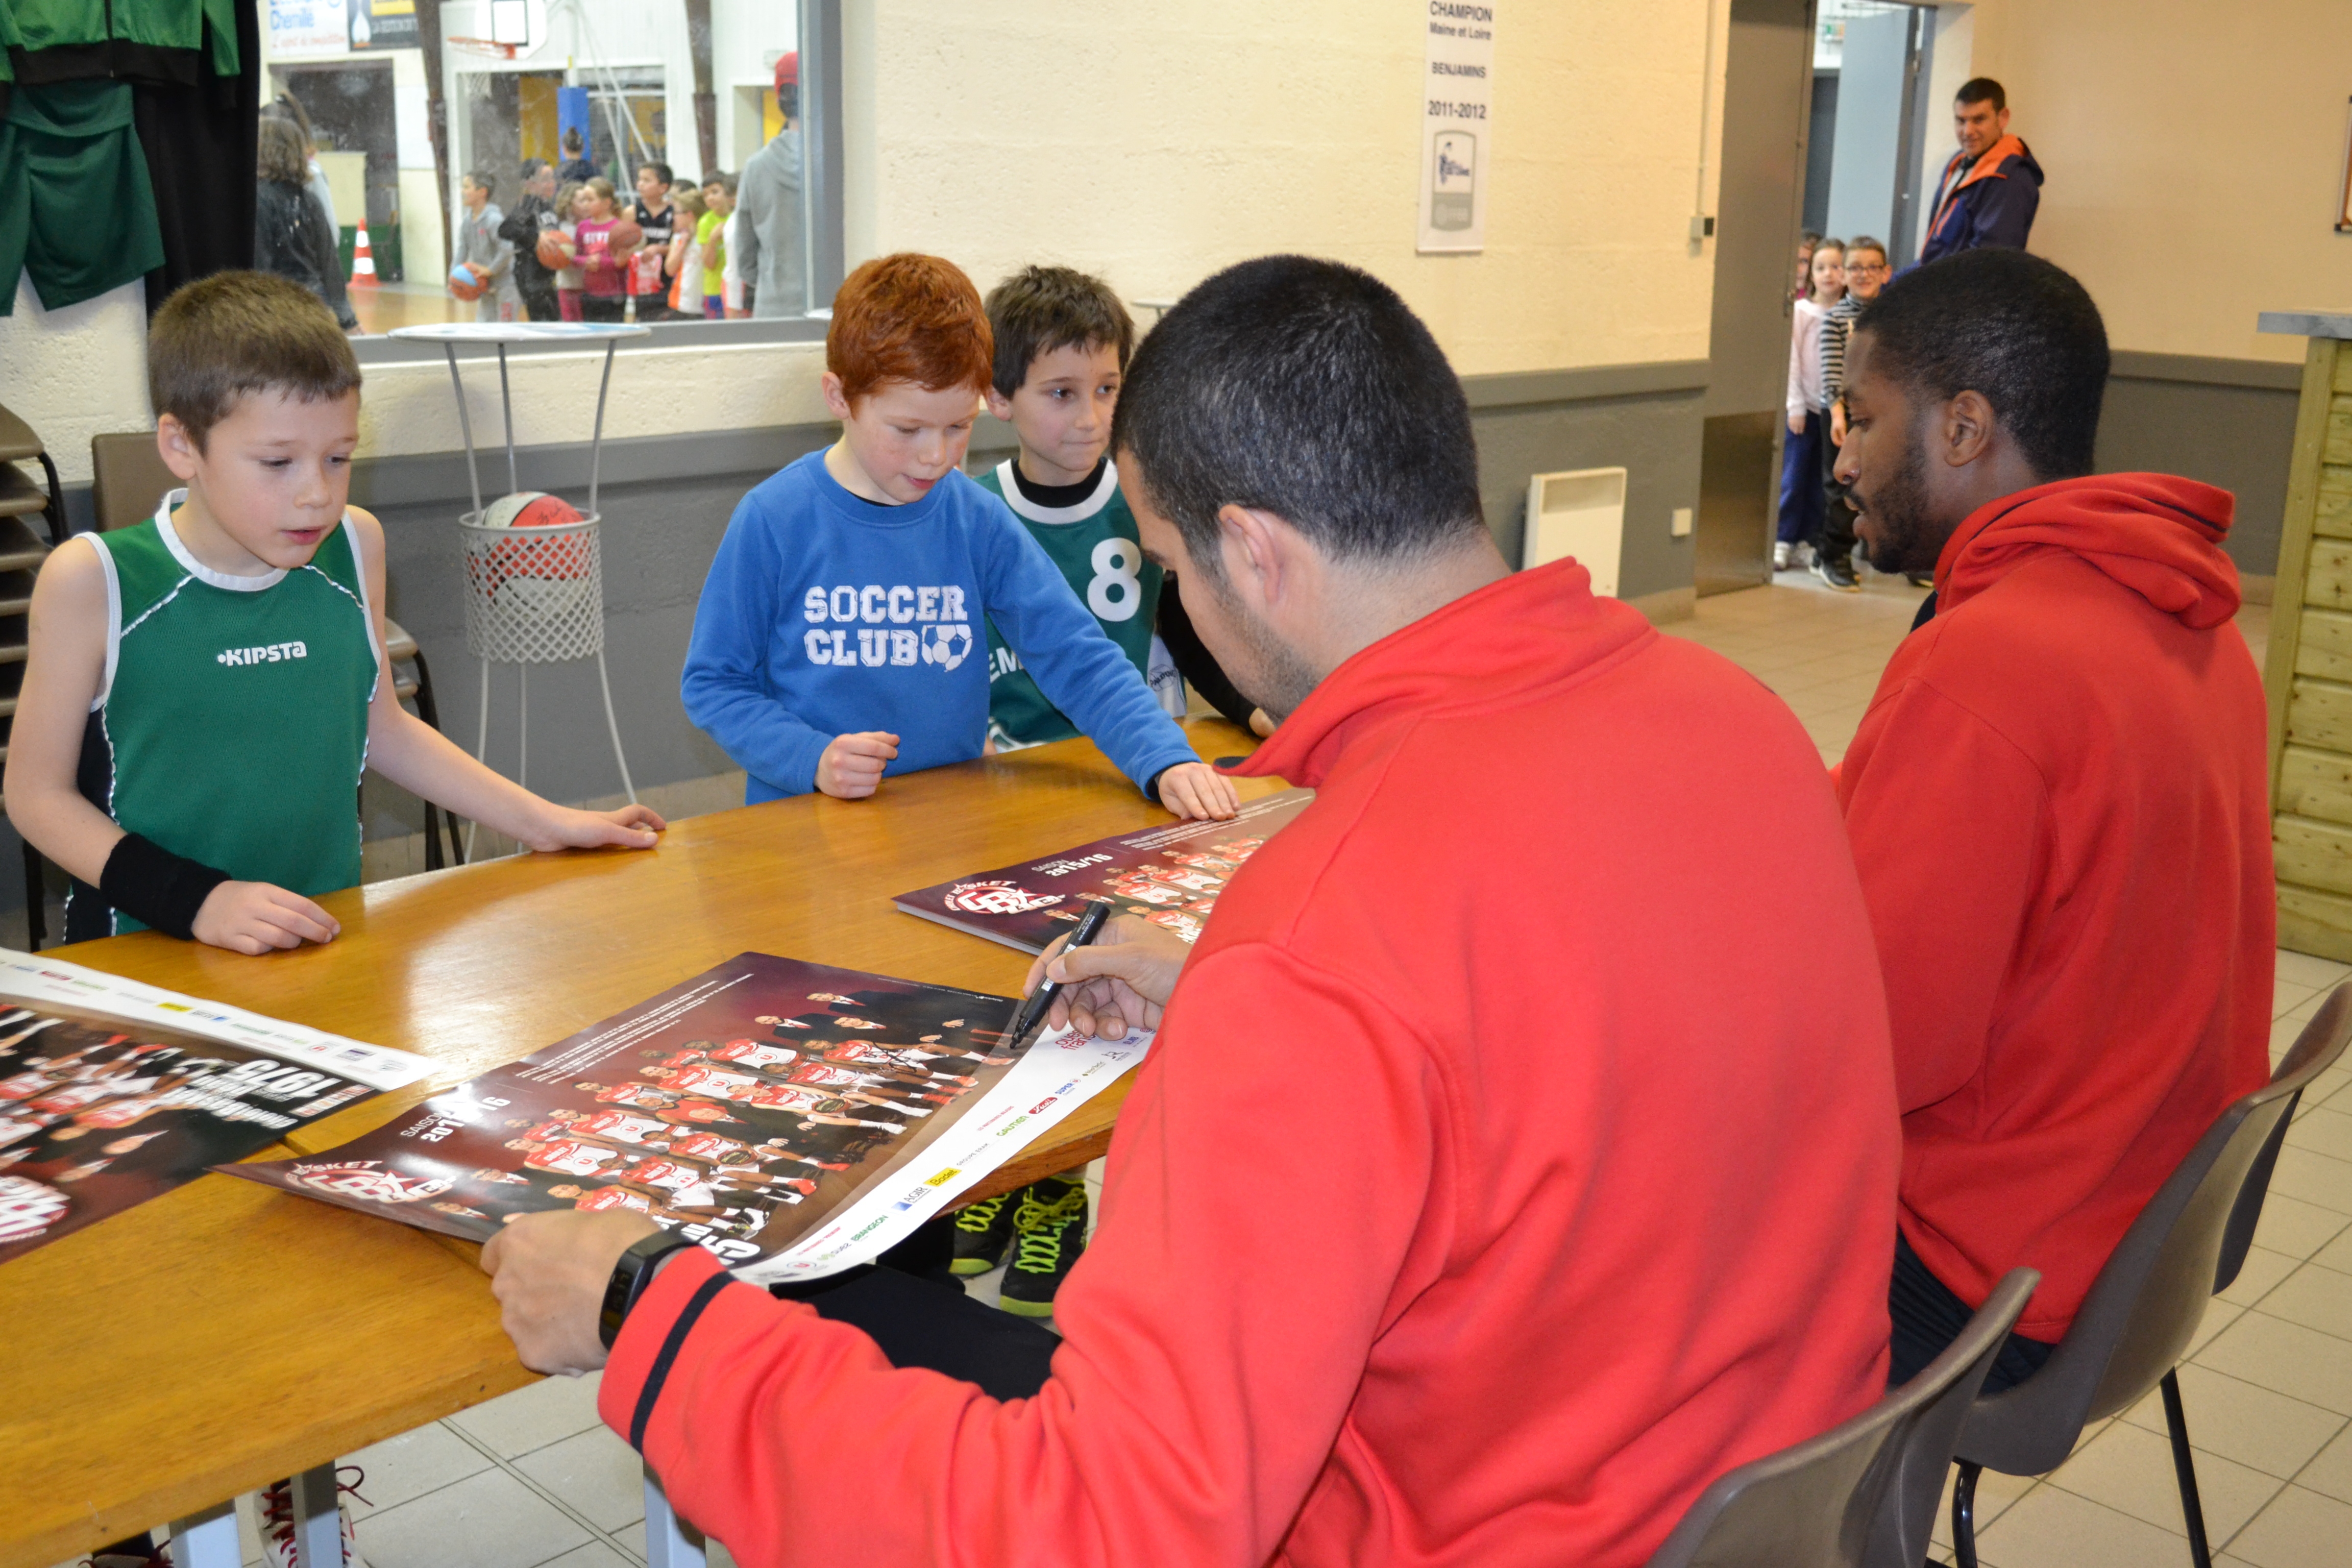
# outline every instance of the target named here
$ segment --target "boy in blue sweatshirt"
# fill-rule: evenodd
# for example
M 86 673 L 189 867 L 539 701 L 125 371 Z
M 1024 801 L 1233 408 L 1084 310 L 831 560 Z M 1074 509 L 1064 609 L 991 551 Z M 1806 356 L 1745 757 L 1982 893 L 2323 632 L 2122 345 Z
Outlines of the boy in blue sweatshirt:
M 824 395 L 845 432 L 834 447 L 802 458 L 751 491 L 737 508 L 707 578 L 681 681 L 688 715 L 748 772 L 747 805 L 816 790 L 845 799 L 873 795 L 882 777 L 982 755 L 990 705 L 985 627 L 993 623 L 1049 700 L 1151 796 L 1181 817 L 1230 817 L 1239 804 L 1233 784 L 1200 761 L 1136 670 L 1002 502 L 958 470 L 991 374 L 993 347 L 979 293 L 961 271 L 940 258 L 902 252 L 861 265 L 840 288 L 828 332 Z

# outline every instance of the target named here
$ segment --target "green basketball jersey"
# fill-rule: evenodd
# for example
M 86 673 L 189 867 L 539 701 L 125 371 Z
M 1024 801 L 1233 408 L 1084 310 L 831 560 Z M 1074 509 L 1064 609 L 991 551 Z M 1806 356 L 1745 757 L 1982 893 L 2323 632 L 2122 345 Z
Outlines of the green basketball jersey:
M 381 665 L 352 524 L 347 517 L 301 568 L 242 578 L 212 571 L 188 552 L 169 518 L 186 492 L 174 490 L 148 521 L 90 538 L 104 568 L 108 593 L 107 663 L 85 736 L 81 792 L 127 830 L 239 879 L 269 882 L 309 897 L 357 885 L 362 870 L 357 795 L 366 758 L 369 710 Z M 68 928 L 79 937 L 145 929 L 128 914 L 105 909 L 96 890 L 77 884 Z
M 1049 555 L 1102 628 L 1149 679 L 1151 647 L 1163 574 L 1142 555 L 1136 521 L 1118 489 L 1115 466 L 1106 460 L 1096 489 L 1084 502 L 1063 508 L 1039 507 L 1021 493 L 1009 458 L 976 480 L 1003 499 Z M 992 623 L 988 626 L 991 733 L 1000 749 L 1072 738 L 1080 732 L 1047 699 Z

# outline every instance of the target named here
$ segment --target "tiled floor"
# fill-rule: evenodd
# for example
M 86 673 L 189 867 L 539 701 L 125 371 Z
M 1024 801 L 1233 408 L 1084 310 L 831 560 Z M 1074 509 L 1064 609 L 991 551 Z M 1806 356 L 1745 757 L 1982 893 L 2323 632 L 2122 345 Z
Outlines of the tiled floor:
M 2211 1307 L 2181 1376 L 2210 1528 L 2221 1562 L 2241 1568 L 2343 1568 L 2352 1562 L 2352 1072 L 2333 1071 L 2307 1093 L 2280 1162 L 2255 1247 L 2238 1284 Z M 374 1568 L 613 1568 L 646 1561 L 640 1473 L 635 1456 L 594 1416 L 595 1380 L 551 1379 L 351 1457 L 366 1470 L 365 1502 L 353 1504 L 362 1551 Z M 1990 1568 L 2137 1568 L 2187 1561 L 2160 1406 L 2153 1397 L 2087 1433 L 2076 1455 L 2051 1477 L 2022 1481 L 1988 1474 L 1978 1493 L 1981 1554 Z M 1863 595 L 1834 595 L 1801 574 L 1784 574 L 1775 586 L 1702 601 L 1696 618 L 1666 627 L 1738 661 L 1787 700 L 1830 763 L 1848 746 L 1887 656 L 1906 632 L 1921 595 L 1897 579 L 1869 578 Z M 2273 1056 L 2281 1055 L 2329 987 L 2352 977 L 2347 966 L 2282 952 L 2274 1005 Z M 2268 612 L 2254 606 L 2239 618 L 2259 660 Z M 974 1281 L 974 1293 L 992 1300 L 993 1275 Z M 247 1557 L 258 1557 L 248 1522 Z

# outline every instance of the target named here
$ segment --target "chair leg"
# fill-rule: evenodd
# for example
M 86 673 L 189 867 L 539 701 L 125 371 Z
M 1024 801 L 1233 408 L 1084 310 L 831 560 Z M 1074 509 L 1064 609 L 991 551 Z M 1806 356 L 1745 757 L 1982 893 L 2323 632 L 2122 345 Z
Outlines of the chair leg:
M 2168 1371 L 2161 1382 L 2164 1406 L 2186 1527 L 2195 1568 L 2211 1568 L 2212 1561 L 2185 1419 L 2185 1411 L 2175 1371 Z
M 454 813 L 438 812 L 431 803 L 425 803 L 426 869 L 436 870 L 446 866 L 464 863 Z M 441 730 L 435 690 L 428 665 L 420 648 L 413 661 L 417 673 L 418 684 L 415 698 L 419 717 L 436 731 Z M 436 814 L 447 836 L 447 850 L 446 858 L 436 836 Z
M 1979 1568 L 1975 1538 L 1974 1493 L 1981 1466 L 1961 1459 L 1957 1465 L 1952 1510 L 1955 1568 Z
M 45 912 L 45 879 L 41 855 L 28 840 L 21 844 L 24 860 L 28 951 L 38 951 L 47 938 Z

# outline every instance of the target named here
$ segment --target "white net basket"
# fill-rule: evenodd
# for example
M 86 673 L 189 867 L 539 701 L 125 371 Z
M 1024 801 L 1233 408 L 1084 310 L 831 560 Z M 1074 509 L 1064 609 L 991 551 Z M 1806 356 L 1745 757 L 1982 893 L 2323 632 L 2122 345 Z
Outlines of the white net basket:
M 595 657 L 604 647 L 599 516 L 592 513 L 578 522 L 552 526 L 510 528 L 484 526 L 471 511 L 458 520 L 467 587 L 466 623 L 469 650 L 479 659 L 506 663 L 557 662 Z

